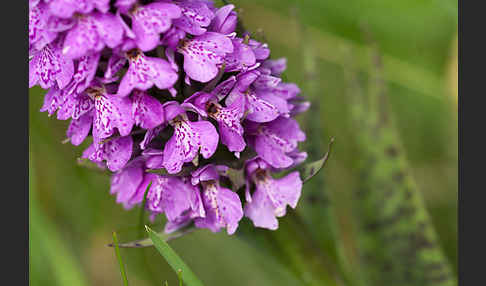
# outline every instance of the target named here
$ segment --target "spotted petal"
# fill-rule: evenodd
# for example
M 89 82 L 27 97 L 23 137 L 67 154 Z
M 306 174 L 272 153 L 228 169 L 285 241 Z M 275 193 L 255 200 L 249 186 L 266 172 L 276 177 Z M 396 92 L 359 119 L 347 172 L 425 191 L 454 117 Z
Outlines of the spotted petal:
M 137 38 L 135 40 L 138 47 L 143 51 L 148 51 L 153 49 L 158 45 L 160 38 L 159 34 L 167 31 L 171 26 L 171 20 L 181 17 L 181 9 L 176 5 L 168 3 L 153 3 L 145 6 L 138 7 L 132 15 L 132 29 Z
M 180 52 L 184 55 L 184 69 L 190 78 L 202 82 L 207 82 L 214 78 L 219 72 L 218 66 L 224 62 L 225 55 L 233 52 L 233 46 L 231 40 L 227 37 L 221 34 L 213 32 L 209 32 L 189 40 L 185 41 L 178 50 Z
M 171 66 L 166 60 L 158 58 L 147 57 L 140 53 L 140 54 L 130 58 L 130 65 L 127 72 L 121 81 L 118 91 L 118 96 L 127 96 L 135 88 L 142 90 L 146 90 L 150 88 L 154 85 L 161 89 L 167 89 L 172 87 L 177 80 L 178 76 Z
M 29 88 L 37 84 L 39 84 L 43 89 L 47 89 L 53 86 L 57 86 L 59 89 L 63 89 L 70 81 L 74 73 L 74 65 L 72 60 L 65 58 L 61 53 L 58 44 L 47 45 L 41 50 L 35 54 L 29 63 Z

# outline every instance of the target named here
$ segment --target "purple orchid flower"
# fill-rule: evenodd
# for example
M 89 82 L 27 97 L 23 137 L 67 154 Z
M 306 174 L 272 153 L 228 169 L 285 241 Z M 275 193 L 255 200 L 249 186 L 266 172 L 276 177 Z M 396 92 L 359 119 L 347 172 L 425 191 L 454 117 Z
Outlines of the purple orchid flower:
M 272 77 L 267 75 L 263 75 L 259 70 L 252 70 L 247 72 L 240 74 L 234 88 L 225 100 L 226 105 L 231 105 L 233 101 L 240 97 L 244 97 L 246 99 L 245 110 L 247 114 L 246 119 L 255 122 L 269 122 L 275 119 L 280 115 L 284 115 L 289 113 L 289 107 L 287 101 L 283 98 L 268 92 L 266 92 L 265 88 L 277 85 L 279 83 Z M 260 77 L 264 77 L 261 80 Z
M 243 215 L 243 211 L 241 201 L 236 193 L 219 185 L 219 176 L 215 166 L 213 165 L 207 165 L 192 173 L 193 178 L 202 185 L 202 200 L 206 213 L 205 217 L 197 217 L 194 221 L 196 227 L 209 229 L 213 232 L 218 232 L 222 228 L 226 228 L 228 234 L 234 234 Z
M 163 165 L 170 174 L 175 174 L 181 171 L 183 164 L 194 160 L 199 153 L 206 159 L 211 157 L 214 153 L 218 145 L 219 137 L 215 127 L 208 121 L 204 120 L 193 122 L 188 119 L 184 109 L 175 101 L 171 101 L 164 104 L 164 108 L 167 119 L 174 129 L 174 134 L 167 142 L 164 148 L 164 160 Z
M 110 171 L 114 171 L 113 172 L 121 170 L 128 162 L 132 154 L 133 140 L 131 136 L 124 136 L 109 140 L 103 143 L 99 143 L 93 142 L 83 153 L 82 158 L 86 158 L 94 162 L 101 163 L 106 160 L 106 165 Z
M 62 55 L 59 44 L 54 43 L 47 45 L 39 51 L 35 53 L 29 63 L 29 88 L 33 87 L 34 85 L 39 84 L 42 88 L 47 89 L 51 87 L 57 87 L 60 89 L 64 88 L 70 81 L 74 73 L 74 65 L 72 60 L 68 59 Z
M 47 8 L 44 3 L 29 3 L 29 51 L 33 49 L 37 50 L 41 50 L 44 46 L 50 43 L 56 39 L 58 32 L 53 29 L 52 24 L 53 21 L 56 21 L 53 16 L 49 13 Z
M 136 124 L 145 129 L 152 129 L 163 123 L 165 120 L 164 116 L 164 112 L 162 104 L 156 99 L 145 92 L 137 90 L 133 92 L 131 97 L 133 102 L 132 107 L 132 116 Z
M 286 154 L 296 149 L 298 142 L 304 141 L 306 137 L 304 132 L 302 132 L 297 122 L 293 118 L 279 117 L 271 122 L 260 124 L 254 123 L 250 121 L 245 122 L 245 133 L 247 136 L 247 141 L 252 148 L 256 151 L 258 155 L 270 165 L 275 168 L 287 168 L 292 165 L 294 161 Z
M 168 221 L 176 221 L 187 212 L 190 212 L 193 217 L 205 216 L 205 213 L 200 195 L 199 189 L 188 182 L 185 182 L 180 178 L 172 176 L 166 176 L 150 173 L 146 173 L 140 188 L 145 190 L 151 181 L 152 183 L 147 194 L 147 207 L 149 211 L 155 214 L 165 213 Z M 143 199 L 143 191 L 139 197 L 139 199 Z
M 232 43 L 234 48 L 232 53 L 226 55 L 225 60 L 226 65 L 225 72 L 243 71 L 243 72 L 248 70 L 255 66 L 256 62 L 256 58 L 254 52 L 249 46 L 245 44 L 243 39 L 239 38 L 233 38 Z
M 111 178 L 111 186 L 110 191 L 111 195 L 116 194 L 116 203 L 122 203 L 125 208 L 128 209 L 132 208 L 135 205 L 143 200 L 145 189 L 139 188 L 144 178 L 144 174 L 143 163 L 141 160 L 135 160 L 127 164 L 123 169 L 122 169 L 113 174 Z M 140 200 L 140 192 L 141 194 L 142 200 Z
M 177 80 L 178 76 L 177 71 L 173 70 L 172 65 L 164 59 L 148 57 L 145 56 L 142 52 L 135 49 L 128 52 L 127 54 L 130 64 L 128 70 L 120 83 L 118 90 L 118 95 L 122 97 L 129 95 L 134 88 L 141 90 L 146 90 L 150 88 L 154 85 L 160 89 L 168 89 L 175 96 L 175 91 L 172 87 Z
M 136 5 L 128 12 L 132 19 L 132 30 L 135 35 L 135 41 L 138 47 L 143 51 L 148 51 L 154 49 L 159 44 L 160 38 L 160 33 L 166 32 L 171 26 L 173 19 L 178 19 L 181 15 L 181 10 L 176 4 L 156 2 L 144 6 Z
M 54 15 L 61 18 L 71 18 L 75 13 L 79 13 L 86 14 L 94 10 L 95 8 L 104 13 L 108 12 L 109 8 L 109 0 L 51 0 L 45 1 L 49 6 L 50 12 Z
M 237 21 L 237 16 L 236 12 L 232 11 L 236 6 L 229 4 L 220 8 L 216 11 L 213 19 L 210 26 L 209 25 L 209 30 L 227 35 L 234 32 L 236 27 Z
M 214 95 L 202 92 L 197 92 L 185 100 L 182 106 L 193 109 L 204 117 L 210 117 L 214 119 L 218 122 L 218 127 L 221 138 L 221 142 L 228 147 L 228 150 L 232 152 L 239 152 L 243 151 L 246 145 L 243 136 L 243 128 L 241 124 L 241 121 L 244 114 L 244 97 L 242 96 L 234 101 L 230 106 L 226 107 L 221 106 Z
M 66 93 L 74 93 L 79 94 L 83 92 L 87 88 L 90 86 L 95 76 L 96 72 L 99 62 L 100 57 L 100 53 L 96 53 L 87 55 L 80 58 L 77 62 L 77 67 L 76 72 L 72 75 L 72 80 L 66 88 Z
M 76 25 L 72 29 L 67 32 L 62 52 L 66 57 L 74 59 L 79 58 L 91 52 L 100 52 L 106 45 L 110 48 L 114 48 L 122 43 L 124 29 L 120 21 L 116 16 L 109 14 L 103 14 L 98 12 L 94 12 L 90 14 L 78 16 Z
M 205 34 L 196 37 L 190 40 L 186 40 L 179 46 L 178 51 L 184 55 L 184 70 L 191 79 L 202 82 L 207 82 L 214 78 L 218 73 L 219 67 L 224 61 L 225 55 L 233 52 L 233 46 L 231 40 L 227 37 L 225 35 L 213 32 L 206 32 Z
M 280 179 L 273 179 L 268 170 L 269 166 L 262 160 L 258 158 L 247 163 L 247 172 L 251 179 L 255 185 L 255 190 L 251 198 L 251 201 L 246 203 L 244 210 L 245 215 L 252 220 L 255 226 L 274 230 L 278 228 L 278 222 L 277 217 L 281 217 L 285 215 L 287 205 L 295 209 L 301 194 L 302 182 L 298 172 L 293 172 Z
M 199 0 L 183 0 L 179 1 L 173 1 L 180 7 L 182 14 L 180 18 L 174 20 L 173 23 L 177 28 L 187 33 L 194 35 L 201 35 L 205 33 L 214 16 L 213 11 L 208 7 L 207 2 Z

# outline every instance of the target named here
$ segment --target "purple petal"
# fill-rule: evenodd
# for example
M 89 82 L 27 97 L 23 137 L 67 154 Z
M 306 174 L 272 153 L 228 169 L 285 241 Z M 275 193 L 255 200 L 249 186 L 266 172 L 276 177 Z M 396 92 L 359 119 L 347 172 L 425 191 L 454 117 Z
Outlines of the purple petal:
M 178 75 L 172 68 L 170 64 L 165 59 L 147 57 L 141 53 L 137 53 L 137 55 L 129 57 L 130 65 L 127 72 L 121 81 L 118 91 L 118 96 L 127 96 L 135 88 L 142 90 L 146 90 L 150 88 L 155 84 L 160 89 L 166 89 L 172 87 L 175 82 L 177 81 Z
M 221 100 L 228 95 L 235 85 L 236 81 L 236 77 L 235 76 L 231 76 L 226 80 L 217 85 L 211 92 L 212 95 L 216 97 L 219 102 Z
M 275 119 L 279 116 L 280 112 L 278 108 L 273 104 L 265 100 L 265 98 L 258 97 L 254 92 L 249 92 L 246 97 L 248 106 L 247 105 L 248 113 L 246 119 L 256 122 L 267 122 L 271 121 Z
M 64 18 L 71 18 L 75 12 L 78 12 L 84 14 L 91 12 L 95 8 L 104 13 L 108 12 L 109 8 L 109 0 L 49 0 L 49 6 L 51 13 L 59 17 Z
M 220 8 L 216 11 L 213 19 L 209 28 L 212 31 L 218 32 L 224 34 L 228 34 L 234 32 L 236 25 L 236 13 L 231 13 L 235 6 L 231 4 L 229 4 Z
M 237 194 L 234 192 L 228 189 L 220 187 L 217 183 L 210 183 L 205 186 L 202 198 L 203 203 L 206 210 L 206 216 L 203 218 L 196 218 L 195 223 L 196 227 L 207 228 L 214 232 L 218 232 L 223 227 L 227 227 L 227 233 L 231 235 L 235 232 L 239 222 L 243 216 L 243 212 L 241 202 Z
M 29 88 L 38 83 L 44 90 L 56 85 L 62 90 L 71 80 L 74 73 L 74 66 L 73 62 L 62 55 L 57 44 L 52 45 L 47 45 L 40 51 L 35 54 L 29 63 Z
M 253 223 L 256 227 L 266 228 L 272 230 L 276 230 L 278 227 L 278 221 L 275 216 L 273 204 L 263 191 L 255 191 L 251 198 L 251 202 L 247 202 L 244 209 L 245 216 L 251 219 Z
M 151 129 L 156 127 L 164 122 L 164 111 L 161 103 L 156 99 L 145 92 L 139 91 L 135 91 L 132 96 L 133 103 L 132 108 L 132 115 L 136 124 L 145 129 Z
M 223 63 L 225 54 L 233 52 L 233 46 L 231 40 L 227 37 L 221 34 L 213 32 L 208 32 L 206 33 L 184 42 L 178 51 L 184 55 L 184 69 L 190 78 L 202 82 L 207 82 L 214 78 L 218 73 L 218 65 Z
M 196 143 L 200 148 L 200 152 L 202 156 L 206 159 L 210 158 L 213 155 L 217 148 L 219 139 L 219 136 L 215 127 L 208 121 L 199 121 L 195 122 L 190 122 L 190 125 L 196 134 Z
M 120 170 L 128 162 L 130 158 L 132 153 L 133 141 L 131 136 L 125 136 L 119 138 L 113 139 L 103 144 L 104 152 L 107 164 L 108 169 L 114 172 Z
M 142 182 L 143 178 L 143 170 L 139 164 L 133 164 L 128 166 L 122 170 L 112 176 L 111 183 L 110 194 L 117 194 L 116 203 L 123 203 L 126 207 L 130 207 L 130 201 L 136 193 L 139 186 Z
M 228 107 L 219 109 L 216 113 L 210 115 L 217 121 L 219 125 L 219 129 L 221 137 L 221 142 L 228 147 L 228 150 L 232 152 L 239 152 L 244 150 L 246 144 L 243 138 L 243 128 L 241 125 L 241 119 L 244 114 L 244 106 L 245 100 L 243 96 L 241 96 Z
M 108 137 L 113 134 L 115 128 L 117 128 L 121 135 L 125 136 L 130 133 L 134 123 L 131 112 L 131 100 L 128 98 L 121 98 L 117 96 L 108 94 L 104 94 L 95 96 L 95 108 L 96 110 L 93 131 L 93 135 L 96 139 L 100 139 Z
M 93 117 L 91 113 L 87 113 L 77 119 L 72 119 L 72 120 L 67 130 L 67 137 L 70 138 L 70 142 L 74 145 L 77 146 L 81 144 L 87 136 L 88 135 L 92 125 Z
M 182 16 L 179 18 L 173 21 L 173 24 L 182 30 L 193 35 L 200 35 L 207 31 L 204 27 L 209 26 L 215 14 L 208 8 L 207 4 L 202 1 L 176 1 L 176 4 L 181 8 Z
M 245 71 L 248 67 L 255 65 L 256 61 L 255 55 L 250 47 L 242 42 L 242 39 L 237 38 L 232 40 L 233 46 L 234 48 L 233 53 L 226 55 L 225 59 L 226 67 L 225 72 L 241 71 Z
M 181 17 L 181 12 L 178 6 L 170 3 L 153 3 L 145 6 L 141 6 L 136 8 L 135 12 L 132 13 L 132 29 L 136 37 L 137 46 L 143 51 L 148 51 L 153 49 L 158 45 L 160 38 L 159 34 L 167 31 L 171 26 L 171 20 Z
M 271 74 L 275 76 L 280 76 L 286 69 L 287 62 L 286 58 L 278 58 L 280 59 L 271 60 L 267 60 L 263 62 L 262 66 L 271 70 Z

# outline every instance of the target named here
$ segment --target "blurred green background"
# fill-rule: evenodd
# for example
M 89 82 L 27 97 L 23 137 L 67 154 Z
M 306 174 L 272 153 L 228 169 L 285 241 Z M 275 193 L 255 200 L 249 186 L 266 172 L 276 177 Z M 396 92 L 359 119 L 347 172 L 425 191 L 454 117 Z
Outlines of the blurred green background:
M 335 136 L 336 140 L 331 158 L 314 183 L 306 184 L 296 212 L 301 214 L 316 240 L 325 240 L 325 231 L 338 228 L 344 255 L 352 261 L 353 251 L 349 201 L 351 190 L 361 183 L 354 175 L 358 154 L 355 149 L 354 139 L 357 132 L 349 118 L 351 104 L 348 96 L 355 90 L 348 73 L 366 74 L 370 72 L 368 51 L 372 45 L 381 55 L 388 96 L 401 140 L 416 183 L 424 198 L 441 246 L 455 273 L 457 266 L 457 25 L 457 0 L 350 0 L 346 1 L 326 0 L 247 0 L 230 2 L 235 4 L 246 27 L 268 42 L 274 58 L 287 57 L 288 67 L 284 79 L 297 83 L 312 102 L 314 109 L 298 118 L 309 139 L 302 147 L 309 149 L 310 159 L 316 159 L 326 151 L 330 136 Z M 68 122 L 55 120 L 38 111 L 42 104 L 44 91 L 34 87 L 29 94 L 30 176 L 30 285 L 123 285 L 113 249 L 106 246 L 112 239 L 112 231 L 117 231 L 122 242 L 133 239 L 140 209 L 125 211 L 109 193 L 109 176 L 78 165 L 76 161 L 87 144 L 77 147 L 62 143 Z M 227 236 L 225 232 L 214 234 L 205 229 L 177 239 L 170 243 L 206 285 L 302 285 L 285 264 L 237 236 Z M 162 285 L 166 279 L 170 285 L 177 285 L 177 277 L 154 248 L 142 249 L 121 249 L 130 285 Z M 325 190 L 332 199 L 333 209 L 315 203 L 316 195 Z M 320 220 L 320 212 L 332 211 L 337 226 L 329 227 L 327 220 Z M 309 64 L 313 69 L 312 78 L 305 72 Z M 152 228 L 161 229 L 161 224 Z M 314 57 L 308 58 L 310 51 Z

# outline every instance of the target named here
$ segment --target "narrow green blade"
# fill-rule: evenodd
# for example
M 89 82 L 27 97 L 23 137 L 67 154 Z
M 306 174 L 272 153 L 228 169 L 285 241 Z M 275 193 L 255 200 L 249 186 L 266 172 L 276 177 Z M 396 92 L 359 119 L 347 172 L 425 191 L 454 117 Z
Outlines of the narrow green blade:
M 113 237 L 115 252 L 116 256 L 120 266 L 120 270 L 123 281 L 123 284 L 124 286 L 128 286 L 128 280 L 126 274 L 124 265 L 121 256 L 118 245 L 118 241 L 117 237 L 116 232 L 113 232 Z
M 158 251 L 165 259 L 172 268 L 176 273 L 180 273 L 183 281 L 189 286 L 203 286 L 203 284 L 177 254 L 157 233 L 152 230 L 147 226 L 145 226 L 148 234 L 154 245 Z

